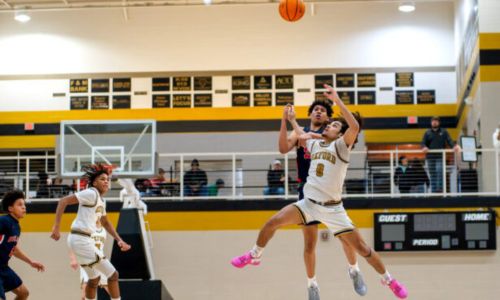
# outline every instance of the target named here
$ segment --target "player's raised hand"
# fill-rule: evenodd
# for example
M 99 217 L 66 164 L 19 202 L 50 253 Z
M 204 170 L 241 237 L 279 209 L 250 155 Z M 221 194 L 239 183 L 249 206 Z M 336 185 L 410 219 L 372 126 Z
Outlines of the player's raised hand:
M 325 84 L 324 85 L 325 89 L 328 91 L 324 92 L 324 94 L 327 98 L 331 100 L 336 104 L 341 100 L 338 95 L 336 91 L 332 86 Z
M 127 251 L 131 249 L 131 246 L 122 240 L 118 241 L 117 243 L 121 251 Z
M 294 106 L 290 104 L 287 104 L 288 110 L 288 115 L 287 117 L 289 121 L 294 121 L 296 118 L 296 112 L 295 114 Z
M 60 238 L 60 231 L 58 227 L 54 226 L 52 230 L 52 233 L 50 237 L 56 241 L 58 241 Z
M 45 271 L 45 267 L 42 263 L 35 261 L 33 261 L 30 263 L 31 267 L 35 268 L 36 270 L 40 272 L 44 272 Z

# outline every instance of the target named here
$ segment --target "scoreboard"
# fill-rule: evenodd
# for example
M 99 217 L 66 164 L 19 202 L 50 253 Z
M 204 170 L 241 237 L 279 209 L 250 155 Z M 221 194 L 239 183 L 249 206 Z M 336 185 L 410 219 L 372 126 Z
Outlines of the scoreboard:
M 376 251 L 420 251 L 453 250 L 496 250 L 496 215 L 494 211 L 464 211 L 460 212 L 436 212 L 414 213 L 378 213 L 374 214 L 374 243 Z

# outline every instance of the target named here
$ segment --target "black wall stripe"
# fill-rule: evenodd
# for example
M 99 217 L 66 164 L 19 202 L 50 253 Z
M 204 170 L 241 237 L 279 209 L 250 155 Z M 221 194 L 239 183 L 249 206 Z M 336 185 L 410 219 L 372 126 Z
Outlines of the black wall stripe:
M 492 50 L 480 50 L 480 64 L 483 65 L 500 65 L 500 49 L 496 49 Z
M 279 131 L 280 124 L 281 120 L 211 120 L 209 121 L 161 121 L 157 122 L 157 133 L 167 133 L 220 132 L 245 132 L 268 131 Z M 363 129 L 408 129 L 419 128 L 424 129 L 430 127 L 430 122 L 431 116 L 418 118 L 418 124 L 412 125 L 407 124 L 407 117 L 379 118 L 364 118 Z M 31 135 L 58 135 L 60 132 L 60 124 L 52 123 L 54 124 L 35 124 L 35 131 L 24 131 L 24 124 L 0 124 L 0 136 Z M 457 125 L 457 117 L 441 117 L 441 121 L 442 127 L 449 128 L 455 128 Z M 301 119 L 298 123 L 306 124 L 309 119 Z

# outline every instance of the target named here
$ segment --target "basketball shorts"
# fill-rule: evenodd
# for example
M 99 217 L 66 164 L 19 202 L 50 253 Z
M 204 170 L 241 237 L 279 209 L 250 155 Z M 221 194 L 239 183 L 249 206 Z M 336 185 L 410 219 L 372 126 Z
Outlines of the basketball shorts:
M 22 281 L 18 275 L 8 266 L 4 266 L 0 267 L 0 299 L 6 299 L 5 293 L 15 289 L 22 285 Z
M 347 214 L 342 204 L 340 204 L 333 206 L 322 206 L 314 203 L 306 199 L 302 199 L 294 203 L 301 215 L 304 224 L 309 224 L 312 222 L 317 221 L 325 224 L 332 233 L 336 236 L 351 232 L 356 228 Z
M 87 274 L 89 279 L 93 279 L 103 275 L 108 279 L 116 270 L 110 262 L 104 257 L 104 253 L 96 248 L 94 240 L 89 237 L 77 234 L 70 234 L 68 237 L 68 245 L 75 255 L 77 261 Z

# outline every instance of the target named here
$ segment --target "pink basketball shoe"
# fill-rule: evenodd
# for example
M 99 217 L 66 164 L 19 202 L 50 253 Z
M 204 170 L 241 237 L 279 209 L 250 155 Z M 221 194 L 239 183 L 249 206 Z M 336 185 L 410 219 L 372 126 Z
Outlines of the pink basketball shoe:
M 408 292 L 405 286 L 397 281 L 396 279 L 393 279 L 388 283 L 384 281 L 382 282 L 383 284 L 388 286 L 397 298 L 402 299 L 406 299 L 408 295 Z
M 238 257 L 234 257 L 231 261 L 231 263 L 234 267 L 241 268 L 242 268 L 249 264 L 254 265 L 256 266 L 260 264 L 260 258 L 253 258 L 250 251 Z

